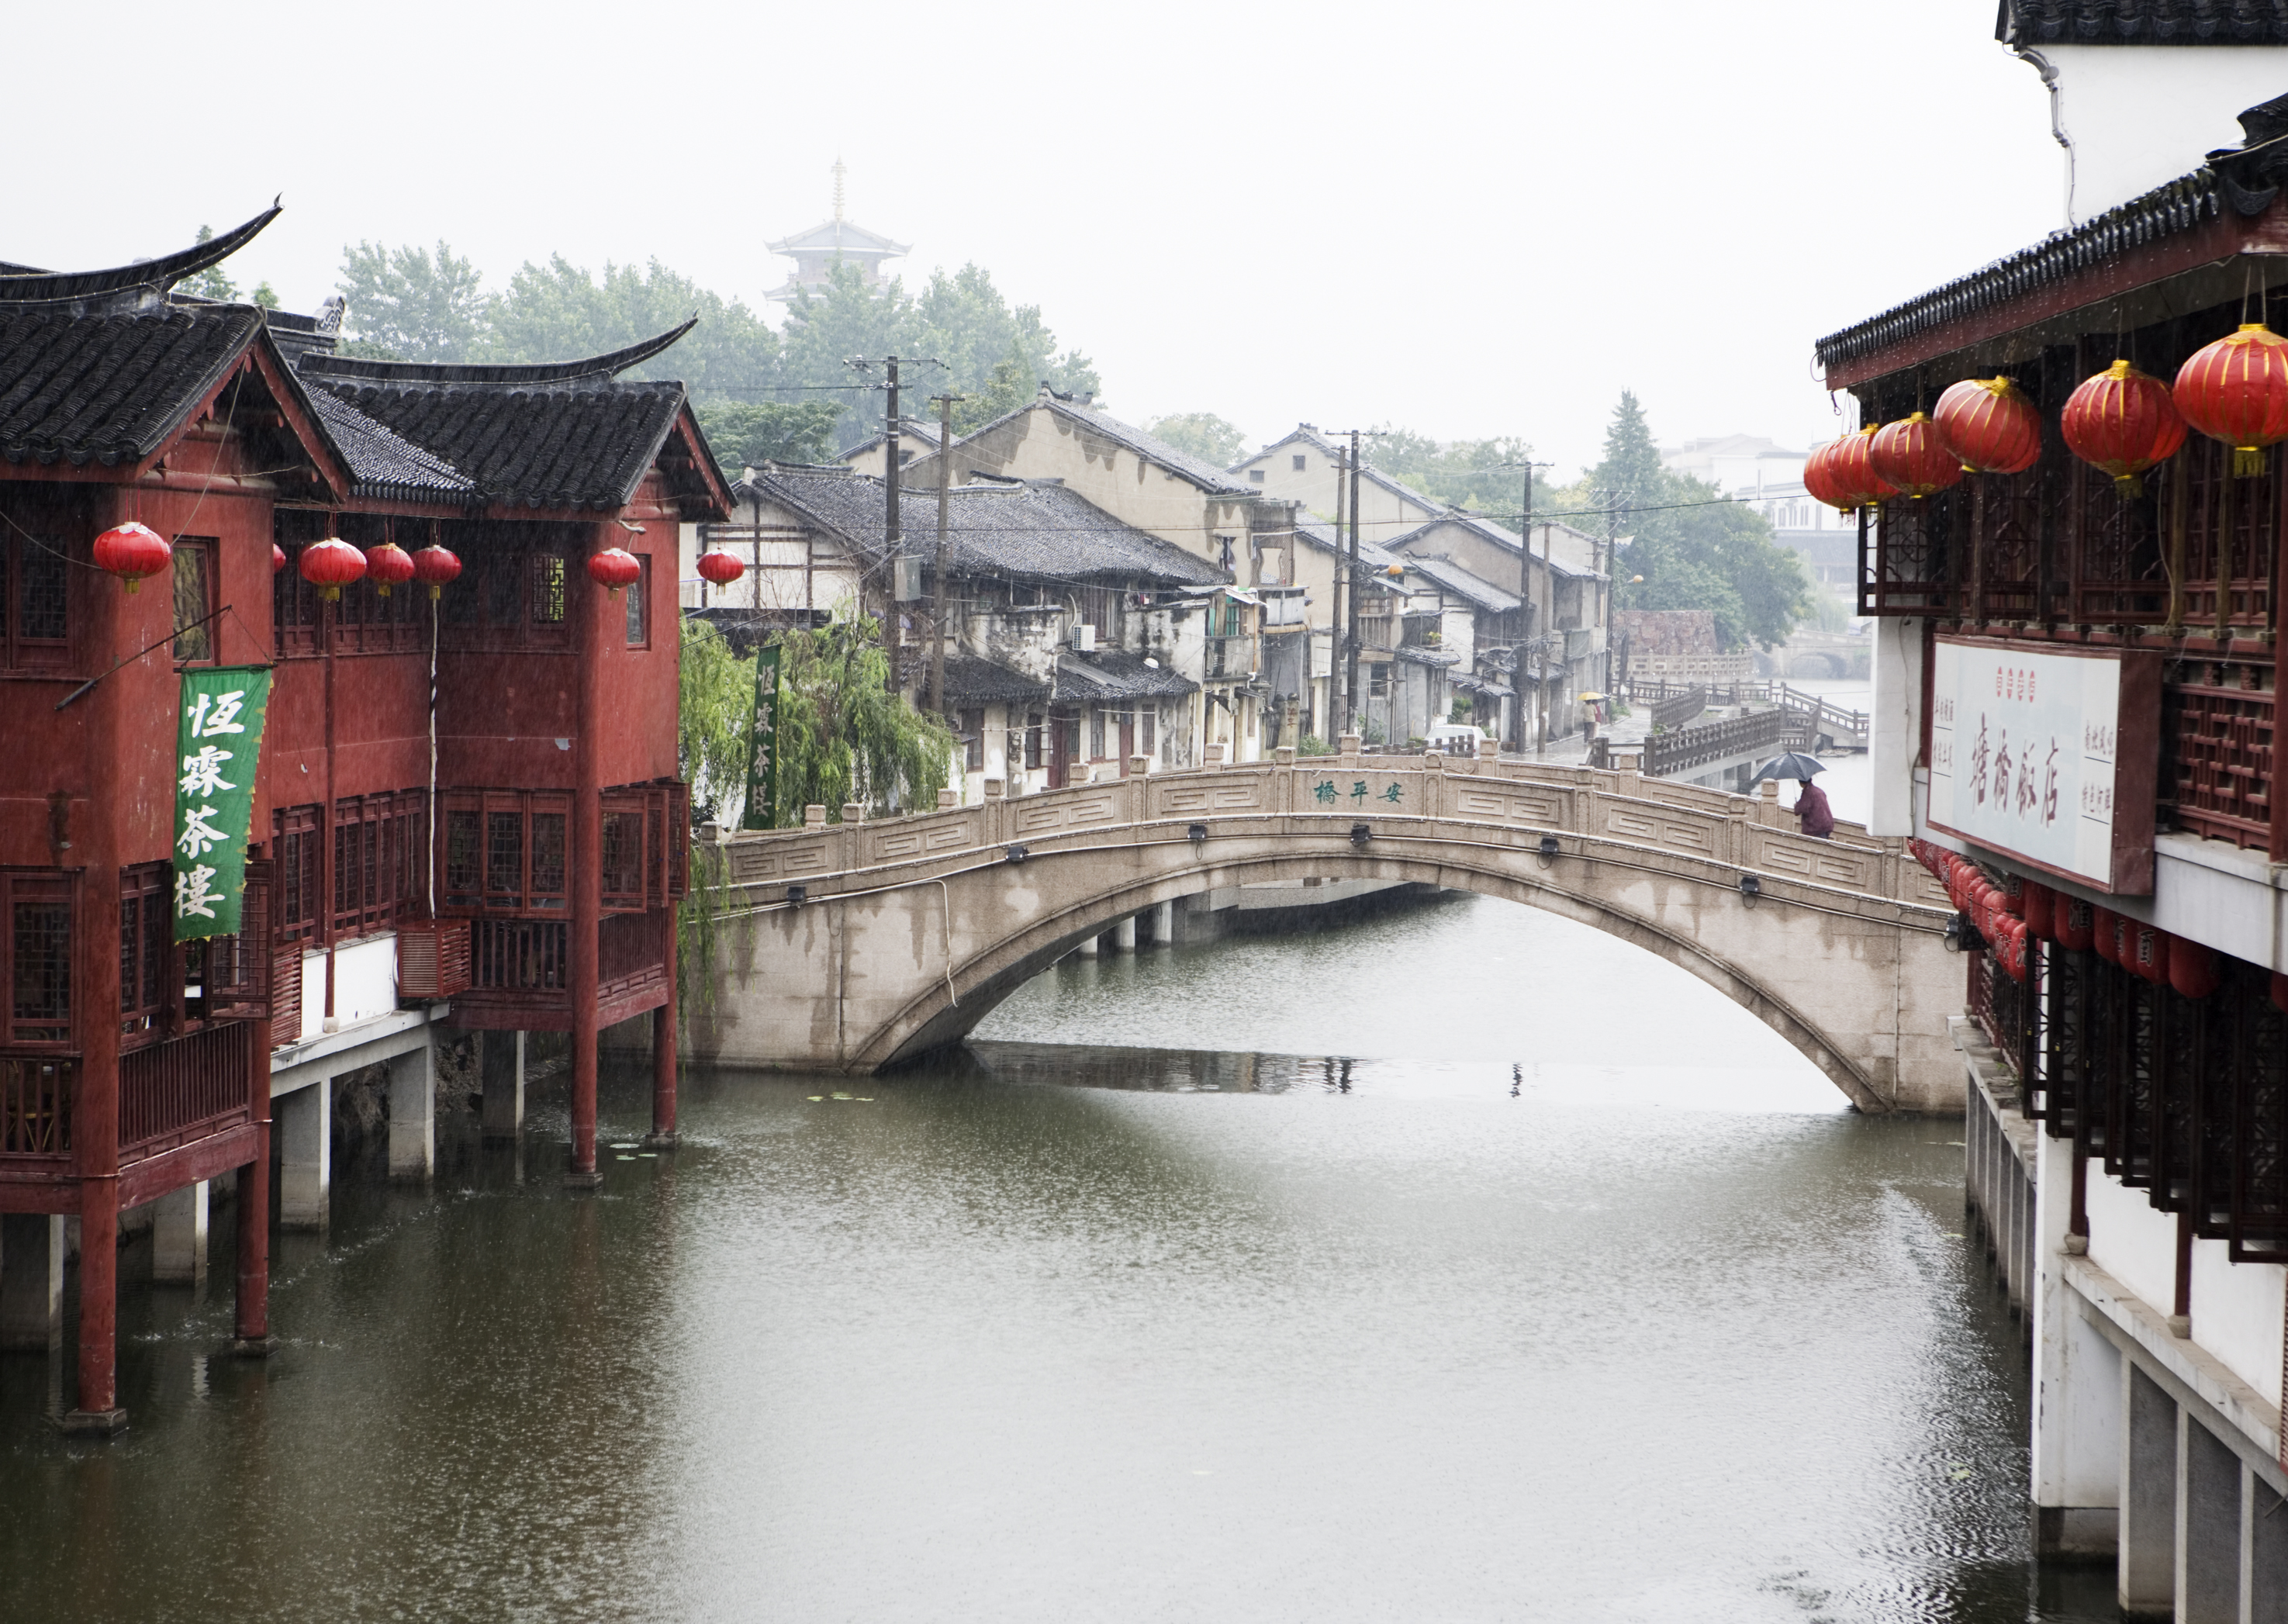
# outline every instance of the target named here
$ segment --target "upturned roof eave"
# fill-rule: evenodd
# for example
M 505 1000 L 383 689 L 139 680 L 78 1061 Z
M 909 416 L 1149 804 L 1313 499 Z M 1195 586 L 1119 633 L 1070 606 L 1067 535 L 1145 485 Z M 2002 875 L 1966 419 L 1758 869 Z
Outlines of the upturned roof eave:
M 2186 275 L 2244 256 L 2288 257 L 2288 205 L 2276 197 L 2252 214 L 2243 215 L 2228 203 L 2214 172 L 2205 168 L 2136 198 L 2076 231 L 2055 236 L 1817 340 L 1814 349 L 1831 389 L 1847 389 L 2016 336 L 2042 324 L 2094 311 L 2108 333 L 2116 329 L 2117 303 Z M 1895 338 L 1879 335 L 1886 325 L 1897 330 Z

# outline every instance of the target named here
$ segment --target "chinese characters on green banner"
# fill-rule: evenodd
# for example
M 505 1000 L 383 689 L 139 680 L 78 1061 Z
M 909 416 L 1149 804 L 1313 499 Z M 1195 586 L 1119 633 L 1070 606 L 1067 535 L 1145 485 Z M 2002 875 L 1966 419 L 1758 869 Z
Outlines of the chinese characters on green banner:
M 761 648 L 757 654 L 756 700 L 751 744 L 747 792 L 742 828 L 751 829 L 771 828 L 776 826 L 775 722 L 779 705 L 782 647 L 775 645 Z
M 271 674 L 256 668 L 219 668 L 187 671 L 181 677 L 173 851 L 174 939 L 179 942 L 239 933 L 252 801 Z

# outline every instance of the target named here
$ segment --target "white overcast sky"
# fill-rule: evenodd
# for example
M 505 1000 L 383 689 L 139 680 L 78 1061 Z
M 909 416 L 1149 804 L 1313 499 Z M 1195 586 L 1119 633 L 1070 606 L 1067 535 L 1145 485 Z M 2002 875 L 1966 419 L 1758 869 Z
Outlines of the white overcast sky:
M 12 173 L 0 257 L 73 270 L 167 251 L 283 198 L 287 212 L 226 269 L 306 311 L 330 292 L 346 242 L 449 242 L 500 285 L 523 259 L 659 260 L 752 305 L 790 267 L 762 247 L 829 214 L 832 161 L 846 159 L 851 218 L 914 245 L 906 280 L 974 259 L 1098 363 L 1110 408 L 1127 418 L 1207 409 L 1268 440 L 1305 418 L 1332 428 L 1393 422 L 1442 437 L 1521 434 L 1569 473 L 1594 456 L 1618 391 L 1635 389 L 1663 441 L 1741 431 L 1806 446 L 1837 426 L 1809 360 L 1815 337 L 2036 240 L 2060 223 L 2060 164 L 2038 78 L 1992 40 L 1995 0 L 1635 0 L 1635 4 L 565 4 L 544 7 L 417 0 L 381 6 L 31 7 L 10 16 Z

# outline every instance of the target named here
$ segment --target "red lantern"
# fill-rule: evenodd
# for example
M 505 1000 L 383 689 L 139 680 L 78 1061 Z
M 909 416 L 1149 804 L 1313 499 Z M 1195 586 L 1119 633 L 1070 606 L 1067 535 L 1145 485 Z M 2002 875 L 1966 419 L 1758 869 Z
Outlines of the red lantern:
M 591 556 L 587 561 L 587 571 L 592 580 L 607 588 L 608 596 L 616 598 L 619 590 L 636 582 L 640 577 L 641 568 L 639 559 L 621 548 L 608 548 Z
M 2054 939 L 2055 935 L 2054 918 L 2056 893 L 2041 883 L 2028 881 L 2024 883 L 2022 913 L 2030 932 L 2038 939 Z
M 457 578 L 463 567 L 457 555 L 439 545 L 433 544 L 418 551 L 411 557 L 416 577 L 427 585 L 433 601 L 441 597 L 442 587 Z
M 2181 366 L 2173 388 L 2173 402 L 2185 420 L 2203 433 L 2234 448 L 2230 471 L 2236 478 L 2259 477 L 2264 471 L 2264 448 L 2288 438 L 2288 341 L 2260 323 L 2244 323 L 2236 332 L 2201 348 Z
M 1823 447 L 1815 456 L 1820 459 L 1819 476 L 1826 490 L 1811 492 L 1817 499 L 1847 512 L 1878 503 L 1899 493 L 1875 472 L 1869 460 L 1869 449 L 1875 430 L 1869 428 L 1844 437 Z
M 2122 962 L 2118 928 L 2121 918 L 2110 910 L 2099 907 L 2092 907 L 2093 943 L 2098 956 L 2105 962 L 2118 966 Z
M 368 578 L 376 582 L 377 595 L 388 598 L 392 586 L 412 579 L 415 574 L 415 566 L 409 555 L 393 543 L 385 542 L 366 554 L 366 572 Z
M 2205 998 L 2215 991 L 2222 980 L 2220 955 L 2207 946 L 2181 938 L 2172 938 L 2168 949 L 2168 982 L 2181 995 L 2196 1000 Z
M 97 566 L 123 580 L 128 593 L 138 592 L 141 578 L 161 574 L 171 566 L 171 545 L 154 531 L 139 522 L 131 520 L 99 534 L 93 542 L 93 556 Z
M 1965 471 L 2016 474 L 2032 467 L 2040 456 L 2040 418 L 2035 405 L 2006 376 L 1962 380 L 1949 387 L 1941 396 L 1932 415 L 1932 424 L 1942 446 L 1960 461 Z
M 338 601 L 342 587 L 362 578 L 366 572 L 366 558 L 359 550 L 341 539 L 330 537 L 302 549 L 297 566 L 302 577 L 321 589 L 321 597 L 327 601 Z
M 2124 966 L 2155 986 L 2166 984 L 2169 978 L 2169 934 L 2148 923 L 2124 919 Z
M 726 586 L 738 580 L 745 573 L 746 565 L 728 551 L 715 549 L 702 554 L 697 560 L 696 567 L 701 576 L 709 582 L 718 586 Z
M 1941 442 L 1929 418 L 1919 410 L 1906 418 L 1879 428 L 1870 442 L 1869 460 L 1874 473 L 1902 494 L 1919 500 L 1958 483 L 1964 471 L 1959 459 Z
M 2094 931 L 2092 905 L 2079 899 L 2059 896 L 2053 907 L 2052 916 L 2057 941 L 2061 947 L 2077 952 L 2088 950 L 2093 945 Z
M 2270 974 L 2269 996 L 2272 1002 L 2284 1012 L 2288 1012 L 2288 976 L 2276 970 Z
M 1808 494 L 1821 503 L 1848 512 L 1855 504 L 1834 465 L 1836 456 L 1844 442 L 1838 440 L 1822 444 L 1811 452 L 1803 469 L 1801 478 Z
M 2022 919 L 2010 918 L 2003 921 L 2005 947 L 2002 957 L 2005 970 L 2014 979 L 2022 983 L 2027 979 L 2029 959 L 2029 936 Z
M 2006 874 L 2000 887 L 2001 907 L 2013 916 L 2022 916 L 2024 912 L 2023 896 L 2024 892 L 2024 883 L 2021 877 L 2015 875 Z
M 2187 429 L 2165 384 L 2118 359 L 2108 369 L 2083 382 L 2069 399 L 2062 416 L 2062 431 L 2070 451 L 2109 474 L 2125 497 L 2142 495 L 2141 472 L 2174 455 L 2183 443 Z
M 274 543 L 272 555 L 272 566 L 274 575 L 284 569 L 288 562 L 287 556 L 282 547 Z

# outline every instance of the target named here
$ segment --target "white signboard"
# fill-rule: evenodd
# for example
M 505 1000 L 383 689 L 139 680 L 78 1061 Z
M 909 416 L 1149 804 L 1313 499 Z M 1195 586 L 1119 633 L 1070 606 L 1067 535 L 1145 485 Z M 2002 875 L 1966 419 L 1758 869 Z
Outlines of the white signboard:
M 1941 640 L 1934 643 L 1930 725 L 1928 820 L 1933 825 L 1997 852 L 2022 857 L 2036 867 L 2112 891 L 2149 889 L 2154 752 L 2157 743 L 2157 716 L 2136 717 L 2136 710 L 2157 707 L 2157 665 L 2134 654 L 2127 665 L 2119 653 L 2059 654 L 2014 643 Z

